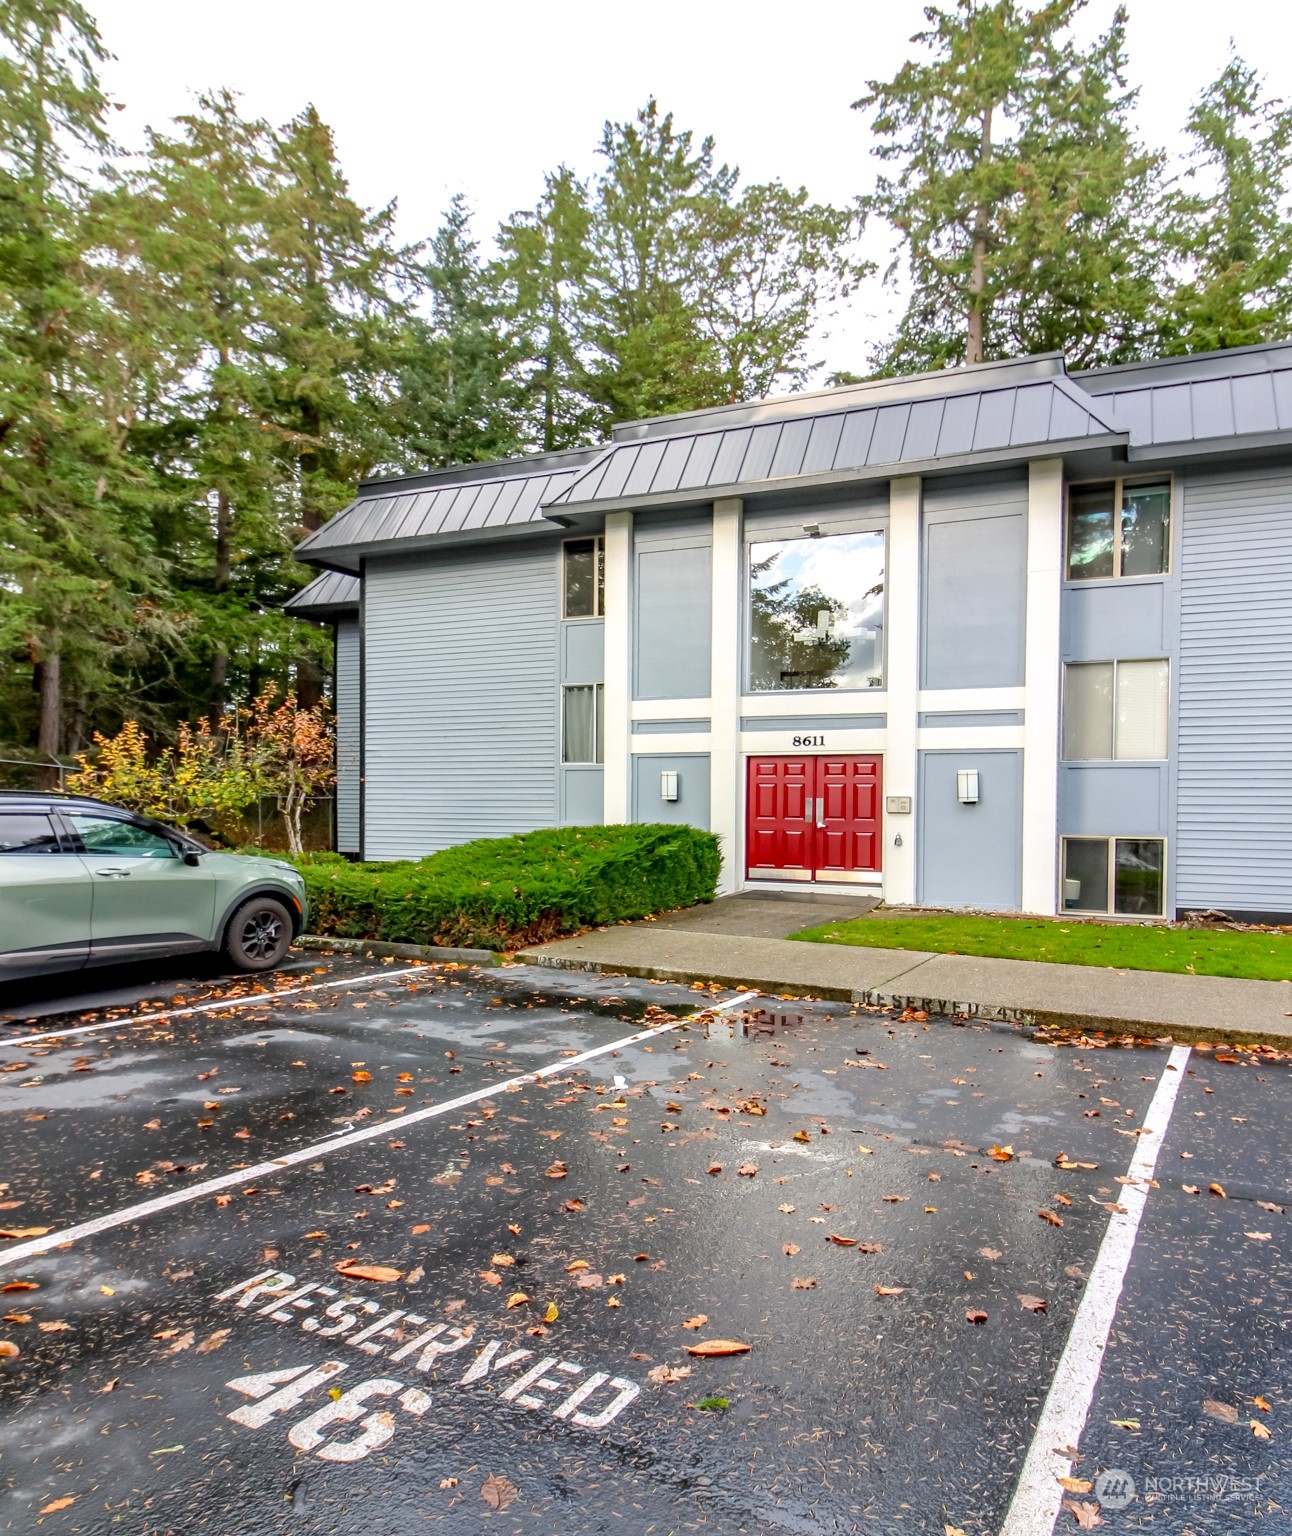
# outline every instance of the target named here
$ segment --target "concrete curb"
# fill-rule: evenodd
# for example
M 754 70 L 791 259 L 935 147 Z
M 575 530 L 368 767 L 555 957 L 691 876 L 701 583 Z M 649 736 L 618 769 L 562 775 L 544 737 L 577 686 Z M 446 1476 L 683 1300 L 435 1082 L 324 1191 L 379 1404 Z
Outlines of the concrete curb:
M 496 952 L 480 949 L 431 946 L 388 942 L 377 940 L 340 938 L 307 934 L 298 937 L 294 942 L 297 947 L 367 955 L 377 958 L 420 959 L 435 963 L 463 963 L 483 967 L 495 967 L 501 963 L 501 957 Z
M 1075 1010 L 1024 1008 L 960 999 L 939 998 L 884 988 L 856 990 L 835 986 L 808 986 L 803 983 L 763 981 L 751 985 L 745 977 L 680 967 L 621 964 L 563 957 L 548 953 L 520 952 L 515 958 L 523 962 L 556 969 L 585 971 L 683 983 L 710 982 L 742 991 L 752 986 L 763 993 L 925 1011 L 931 1014 L 957 1014 L 1033 1027 L 1070 1029 L 1159 1040 L 1164 1043 L 1207 1042 L 1215 1044 L 1266 1045 L 1288 1050 L 1289 1034 L 1255 1028 L 1238 1030 L 1179 1024 L 1168 1025 L 1159 1020 L 1106 1016 Z

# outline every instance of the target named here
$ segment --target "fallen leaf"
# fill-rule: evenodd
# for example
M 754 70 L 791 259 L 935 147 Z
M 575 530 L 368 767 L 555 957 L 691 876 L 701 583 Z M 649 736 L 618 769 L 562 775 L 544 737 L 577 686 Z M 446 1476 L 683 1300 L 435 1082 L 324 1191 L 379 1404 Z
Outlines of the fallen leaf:
M 1019 1300 L 1023 1309 L 1037 1313 L 1047 1311 L 1047 1300 L 1030 1294 L 1024 1293 L 1019 1296 Z
M 1070 1476 L 1057 1476 L 1056 1481 L 1067 1491 L 1073 1493 L 1089 1493 L 1093 1487 L 1093 1480 Z
M 406 1284 L 416 1284 L 423 1278 L 425 1272 L 423 1267 L 419 1265 L 407 1272 L 404 1278 Z
M 1140 1420 L 1127 1418 L 1128 1419 L 1114 1419 L 1107 1421 L 1114 1427 L 1129 1430 L 1139 1430 L 1141 1426 Z
M 796 1207 L 792 1204 L 781 1204 L 778 1208 L 778 1212 L 786 1214 L 791 1214 L 795 1212 Z
M 577 1287 L 581 1289 L 594 1289 L 601 1288 L 604 1283 L 604 1277 L 598 1272 L 581 1273 L 576 1280 Z
M 1061 1227 L 1064 1225 L 1063 1220 L 1053 1213 L 1047 1210 L 1042 1210 L 1038 1212 L 1039 1218 L 1056 1227 Z
M 739 1176 L 752 1177 L 756 1176 L 759 1170 L 758 1165 L 750 1163 L 745 1163 L 740 1165 L 737 1171 Z
M 0 1285 L 0 1292 L 7 1293 L 32 1291 L 40 1288 L 38 1283 L 29 1281 L 13 1281 Z
M 805 1130 L 799 1130 L 792 1135 L 792 1140 L 799 1143 L 806 1143 L 810 1141 L 810 1136 Z
M 511 1267 L 515 1265 L 515 1258 L 505 1253 L 497 1253 L 492 1256 L 491 1262 L 494 1267 Z
M 708 1321 L 708 1316 L 705 1314 L 698 1314 L 695 1316 L 683 1321 L 681 1326 L 685 1329 L 697 1330 L 703 1327 Z
M 965 1529 L 961 1527 L 951 1525 L 950 1523 L 944 1522 L 944 1536 L 967 1536 Z
M 62 1320 L 40 1321 L 37 1326 L 41 1333 L 54 1333 L 71 1330 L 72 1325 Z
M 886 1286 L 877 1284 L 874 1288 L 876 1294 L 882 1296 L 894 1296 L 903 1294 L 906 1288 L 902 1287 Z
M 32 1313 L 12 1312 L 3 1316 L 0 1320 L 7 1323 L 23 1325 L 32 1322 Z
M 991 1262 L 999 1260 L 1002 1256 L 1001 1251 L 988 1247 L 983 1247 L 978 1250 L 979 1256 Z
M 986 1155 L 997 1161 L 1008 1162 L 1014 1158 L 1013 1145 L 1004 1147 L 994 1144 L 987 1151 Z
M 1182 1184 L 1183 1192 L 1190 1195 L 1196 1195 L 1200 1193 L 1200 1187 L 1196 1185 Z
M 195 1352 L 200 1354 L 214 1351 L 222 1346 L 232 1331 L 228 1328 L 216 1330 L 206 1339 L 196 1346 Z
M 543 1315 L 543 1322 L 549 1324 L 558 1320 L 559 1316 L 559 1310 L 555 1302 L 550 1302 L 547 1307 Z
M 792 1243 L 787 1243 L 781 1246 L 783 1254 L 787 1256 L 796 1256 L 801 1250 L 799 1245 Z
M 375 1265 L 366 1265 L 347 1260 L 336 1264 L 334 1268 L 347 1279 L 359 1279 L 377 1282 L 392 1282 L 402 1279 L 402 1272 L 394 1267 Z
M 647 1374 L 647 1379 L 657 1384 L 671 1384 L 690 1376 L 692 1367 L 684 1365 L 675 1367 L 661 1364 L 652 1368 Z
M 517 1291 L 509 1296 L 506 1305 L 507 1310 L 530 1303 L 530 1297 L 523 1292 Z
M 573 1273 L 591 1268 L 589 1262 L 585 1260 L 579 1259 L 572 1262 L 564 1267 L 567 1273 Z
M 360 1070 L 352 1073 L 352 1081 L 359 1083 L 366 1083 L 372 1081 L 372 1074 L 365 1070 Z
M 1257 1241 L 1268 1241 L 1272 1239 L 1272 1234 L 1268 1232 L 1249 1231 L 1245 1231 L 1244 1234 L 1247 1238 Z
M 566 1177 L 568 1172 L 567 1165 L 561 1161 L 556 1161 L 545 1170 L 547 1177 L 554 1179 L 561 1179 Z
M 1268 1440 L 1272 1438 L 1272 1432 L 1265 1424 L 1260 1421 L 1255 1419 L 1250 1419 L 1249 1425 L 1255 1437 L 1262 1440 Z
M 39 1513 L 43 1515 L 63 1510 L 75 1502 L 76 1495 L 67 1495 L 54 1500 L 48 1503 L 40 1509 Z
M 0 1358 L 16 1358 L 20 1356 L 20 1351 L 18 1347 L 10 1341 L 6 1340 L 0 1340 Z
M 716 1162 L 709 1165 L 706 1169 L 706 1173 L 712 1176 L 721 1174 L 724 1166 Z
M 797 1277 L 792 1280 L 791 1289 L 803 1290 L 816 1288 L 818 1282 L 816 1277 Z
M 479 1278 L 487 1285 L 496 1286 L 501 1286 L 501 1276 L 498 1272 L 491 1270 L 478 1271 Z
M 1258 1395 L 1251 1400 L 1254 1406 L 1264 1412 L 1268 1412 L 1272 1411 L 1272 1405 L 1264 1396 Z
M 1203 1399 L 1202 1408 L 1203 1413 L 1220 1421 L 1231 1424 L 1236 1423 L 1238 1418 L 1238 1412 L 1236 1408 L 1229 1404 L 1210 1399 Z
M 1275 1214 L 1285 1214 L 1285 1207 L 1268 1201 L 1257 1201 L 1256 1203 L 1259 1209 Z
M 440 1490 L 456 1488 L 459 1480 L 455 1477 L 447 1477 L 440 1480 L 439 1486 Z
M 0 1229 L 0 1239 L 22 1239 L 43 1236 L 50 1232 L 52 1228 L 48 1226 L 36 1226 L 24 1228 Z
M 179 1334 L 163 1353 L 170 1356 L 185 1351 L 192 1347 L 195 1339 L 195 1334 L 192 1330 Z
M 748 1344 L 734 1340 L 714 1339 L 697 1342 L 694 1346 L 685 1346 L 688 1353 L 695 1356 L 708 1357 L 730 1356 L 749 1352 L 751 1348 Z
M 1208 1185 L 1208 1192 L 1220 1198 L 1228 1198 L 1222 1185 L 1214 1182 Z
M 510 1506 L 519 1496 L 519 1491 L 514 1483 L 504 1476 L 496 1474 L 490 1474 L 481 1486 L 480 1494 L 486 1504 L 496 1510 L 502 1510 Z
M 148 1122 L 144 1123 L 143 1129 L 148 1130 L 157 1130 L 161 1129 L 161 1122 L 159 1118 L 155 1118 Z
M 871 1243 L 861 1242 L 857 1244 L 857 1250 L 859 1254 L 880 1254 L 884 1251 L 881 1243 Z
M 984 1323 L 988 1320 L 988 1315 L 985 1311 L 974 1309 L 965 1311 L 966 1320 L 973 1325 L 980 1325 Z
M 828 1240 L 836 1245 L 846 1247 L 852 1247 L 857 1246 L 857 1240 L 852 1238 L 836 1234 L 830 1234 Z
M 1095 1529 L 1104 1523 L 1097 1504 L 1087 1501 L 1064 1500 L 1064 1505 L 1073 1515 L 1078 1527 L 1085 1529 Z
M 882 1198 L 885 1203 L 901 1203 L 910 1198 L 898 1195 L 885 1195 Z

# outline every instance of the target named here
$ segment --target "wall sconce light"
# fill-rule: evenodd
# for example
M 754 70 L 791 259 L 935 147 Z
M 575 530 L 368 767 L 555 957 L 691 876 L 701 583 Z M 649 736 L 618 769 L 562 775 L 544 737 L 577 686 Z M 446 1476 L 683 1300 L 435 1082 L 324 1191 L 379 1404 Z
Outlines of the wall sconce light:
M 957 791 L 958 801 L 962 804 L 979 804 L 980 795 L 978 770 L 957 770 Z
M 679 775 L 677 771 L 662 771 L 660 792 L 662 802 L 676 802 L 679 798 Z
M 821 530 L 819 524 L 814 522 L 807 522 L 802 525 L 805 534 L 812 538 L 820 537 Z

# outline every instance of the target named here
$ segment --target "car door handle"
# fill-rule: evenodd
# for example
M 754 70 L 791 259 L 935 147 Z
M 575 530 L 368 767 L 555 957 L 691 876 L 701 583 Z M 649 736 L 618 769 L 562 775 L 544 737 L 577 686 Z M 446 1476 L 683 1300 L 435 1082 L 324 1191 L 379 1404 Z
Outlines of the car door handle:
M 125 878 L 130 876 L 132 871 L 128 869 L 110 868 L 105 869 L 101 869 L 94 871 L 97 875 L 108 878 Z

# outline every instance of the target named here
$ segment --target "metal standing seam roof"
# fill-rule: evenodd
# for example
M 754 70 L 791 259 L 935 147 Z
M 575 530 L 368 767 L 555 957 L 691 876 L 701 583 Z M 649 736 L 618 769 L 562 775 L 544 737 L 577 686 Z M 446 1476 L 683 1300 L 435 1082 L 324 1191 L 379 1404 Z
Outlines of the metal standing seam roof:
M 285 610 L 306 618 L 313 617 L 324 611 L 341 611 L 358 609 L 361 592 L 361 581 L 358 576 L 336 571 L 325 571 L 301 589 L 283 605 Z
M 701 500 L 721 489 L 734 491 L 768 482 L 873 470 L 893 471 L 939 459 L 961 461 L 999 456 L 1004 451 L 1126 434 L 1109 409 L 1060 376 L 1001 387 L 946 389 L 938 396 L 823 411 L 791 419 L 615 444 L 546 506 L 569 509 L 667 496 Z
M 1256 438 L 1292 432 L 1292 346 L 1282 344 L 1192 357 L 1182 357 L 1077 375 L 1081 387 L 1112 410 L 1117 421 L 1131 434 L 1130 458 L 1151 457 L 1156 446 L 1210 444 L 1237 437 Z
M 370 489 L 296 547 L 297 559 L 325 559 L 332 550 L 476 530 L 495 529 L 543 521 L 543 506 L 557 498 L 575 477 L 574 469 L 558 472 L 546 469 L 530 474 L 516 474 L 441 486 L 412 485 L 401 489 L 398 482 L 392 482 L 388 491 Z

